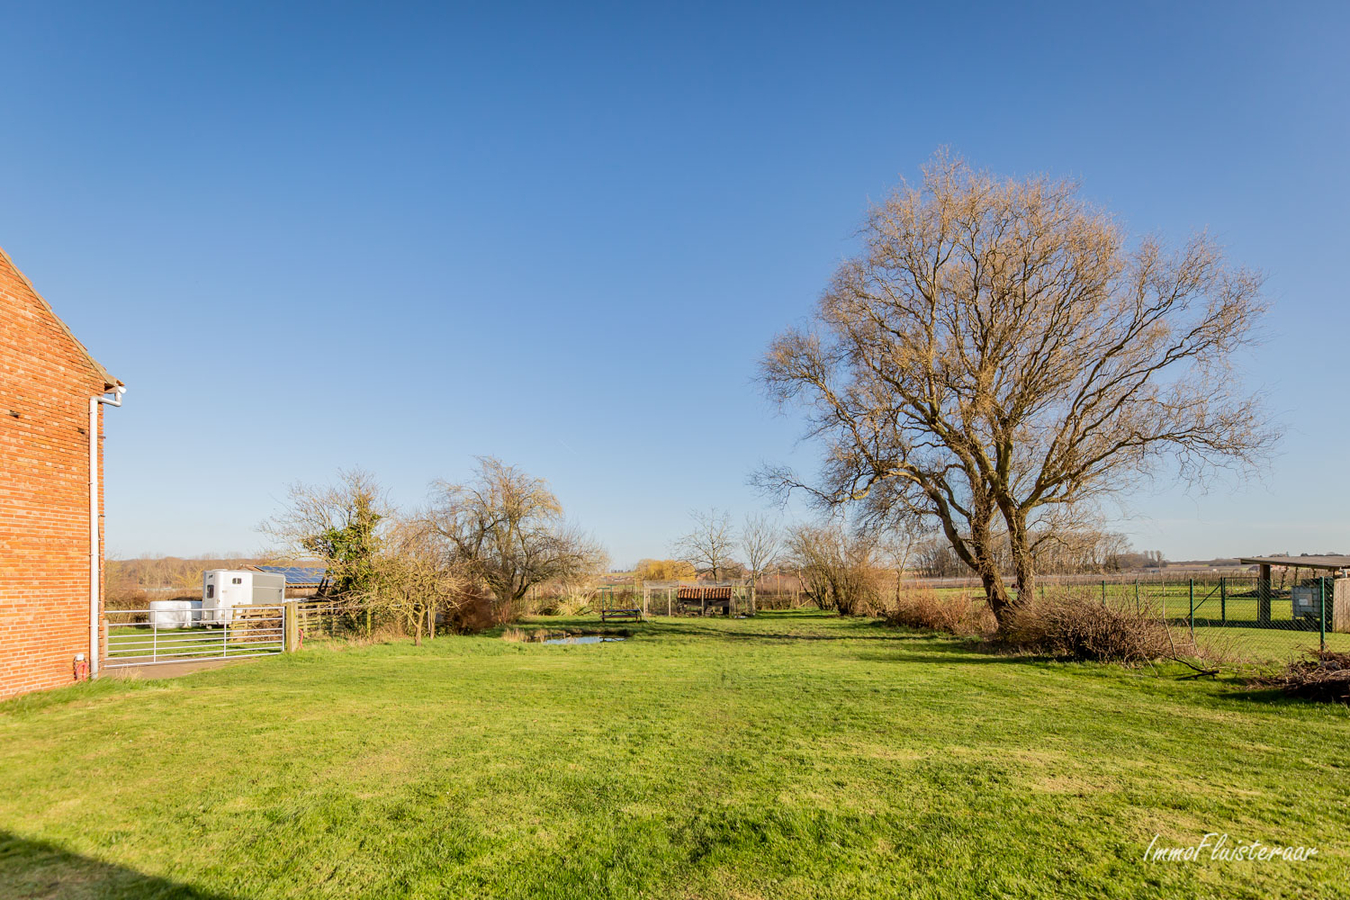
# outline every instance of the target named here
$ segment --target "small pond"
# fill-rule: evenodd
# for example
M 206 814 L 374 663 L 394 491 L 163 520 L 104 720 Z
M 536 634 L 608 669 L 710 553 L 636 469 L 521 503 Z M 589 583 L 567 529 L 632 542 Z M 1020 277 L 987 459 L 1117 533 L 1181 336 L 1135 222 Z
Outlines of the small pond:
M 548 639 L 543 641 L 544 644 L 589 644 L 607 642 L 619 642 L 625 639 L 622 637 L 595 635 L 580 635 L 578 636 L 571 636 Z

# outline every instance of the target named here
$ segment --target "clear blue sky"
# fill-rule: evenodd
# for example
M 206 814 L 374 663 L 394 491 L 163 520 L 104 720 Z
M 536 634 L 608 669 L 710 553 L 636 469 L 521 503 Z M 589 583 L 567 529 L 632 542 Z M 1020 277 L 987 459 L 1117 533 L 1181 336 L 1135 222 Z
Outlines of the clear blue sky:
M 107 419 L 107 530 L 113 554 L 249 551 L 291 480 L 325 481 L 342 465 L 374 470 L 399 502 L 418 503 L 431 479 L 466 476 L 474 454 L 494 454 L 549 479 L 571 513 L 608 545 L 617 564 L 664 554 L 692 507 L 761 508 L 745 477 L 762 460 L 810 461 L 793 447 L 797 424 L 775 416 L 751 382 L 757 359 L 774 332 L 805 315 L 851 242 L 864 207 L 944 145 L 999 173 L 1073 175 L 1132 228 L 1179 239 L 1207 226 L 1239 261 L 1269 273 L 1270 339 L 1247 368 L 1290 430 L 1264 482 L 1219 485 L 1200 497 L 1165 488 L 1131 498 L 1125 532 L 1174 558 L 1290 550 L 1350 552 L 1347 398 L 1350 320 L 1344 279 L 1350 203 L 1350 6 L 1343 4 L 1044 4 L 1034 13 L 1004 3 L 789 7 L 777 4 L 464 5 L 459 11 L 403 4 L 80 4 L 33 2 L 6 6 L 0 160 L 0 243 L 129 393 Z

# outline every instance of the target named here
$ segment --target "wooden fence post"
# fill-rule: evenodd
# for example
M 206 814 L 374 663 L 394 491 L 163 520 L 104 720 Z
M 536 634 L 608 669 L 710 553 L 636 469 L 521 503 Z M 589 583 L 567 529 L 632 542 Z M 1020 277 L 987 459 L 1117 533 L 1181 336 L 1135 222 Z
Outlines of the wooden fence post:
M 299 602 L 291 601 L 283 604 L 284 646 L 284 652 L 291 653 L 297 652 L 300 646 Z
M 1260 564 L 1258 569 L 1257 592 L 1257 602 L 1258 608 L 1257 612 L 1258 624 L 1267 626 L 1271 623 L 1272 615 L 1272 602 L 1271 569 L 1270 564 Z
M 1323 576 L 1318 579 L 1319 621 L 1319 648 L 1321 652 L 1326 652 L 1326 618 L 1327 590 L 1327 577 Z

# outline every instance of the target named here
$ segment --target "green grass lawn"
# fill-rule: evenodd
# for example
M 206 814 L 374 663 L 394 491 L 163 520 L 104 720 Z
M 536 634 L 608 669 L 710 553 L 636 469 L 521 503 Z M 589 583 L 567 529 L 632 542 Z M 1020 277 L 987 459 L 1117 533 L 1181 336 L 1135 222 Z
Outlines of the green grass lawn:
M 626 642 L 554 647 L 481 636 L 341 649 L 320 646 L 166 682 L 98 682 L 0 704 L 0 897 L 424 897 L 860 898 L 865 897 L 1344 897 L 1350 894 L 1350 715 L 1344 707 L 1294 703 L 1232 682 L 1180 681 L 1171 673 L 1040 662 L 984 654 L 949 638 L 904 632 L 808 612 L 783 612 L 746 620 L 666 620 L 637 625 Z M 1307 862 L 1143 862 L 1155 833 L 1168 845 L 1196 843 L 1205 832 L 1228 832 L 1233 841 L 1317 846 L 1320 855 Z M 554 619 L 540 625 L 594 626 L 594 621 Z

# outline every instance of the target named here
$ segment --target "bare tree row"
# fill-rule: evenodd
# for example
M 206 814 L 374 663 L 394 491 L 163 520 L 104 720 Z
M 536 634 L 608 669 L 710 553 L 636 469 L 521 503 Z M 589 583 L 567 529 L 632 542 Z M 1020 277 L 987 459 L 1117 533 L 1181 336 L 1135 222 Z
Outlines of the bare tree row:
M 562 506 L 545 482 L 492 457 L 480 457 L 474 479 L 462 483 L 436 482 L 423 508 L 399 511 L 372 475 L 359 470 L 343 471 L 334 484 L 317 486 L 297 484 L 290 488 L 286 508 L 262 527 L 284 554 L 318 557 L 327 565 L 333 596 L 363 610 L 397 621 L 420 643 L 425 625 L 441 614 L 455 627 L 466 629 L 511 617 L 533 585 L 588 577 L 605 569 L 608 556 L 596 541 L 566 520 Z

